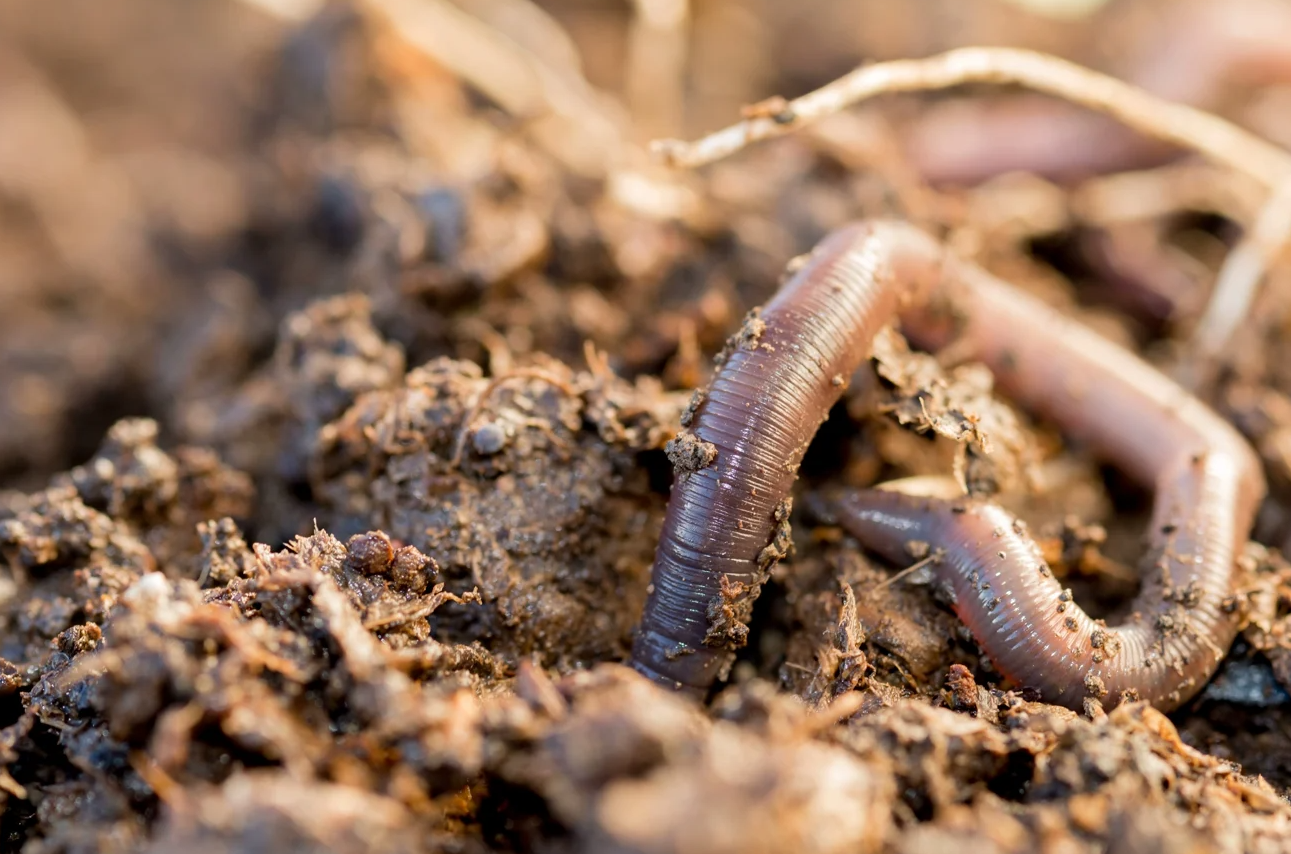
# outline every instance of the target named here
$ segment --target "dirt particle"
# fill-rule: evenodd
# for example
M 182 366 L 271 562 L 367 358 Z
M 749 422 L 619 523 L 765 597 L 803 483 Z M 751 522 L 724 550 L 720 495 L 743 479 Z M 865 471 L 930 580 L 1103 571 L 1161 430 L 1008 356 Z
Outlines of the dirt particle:
M 757 560 L 758 567 L 764 573 L 768 573 L 778 562 L 791 554 L 793 550 L 792 531 L 790 523 L 790 517 L 792 510 L 792 498 L 784 498 L 777 506 L 773 514 L 775 525 L 770 543 L 759 553 Z
M 890 326 L 880 331 L 872 342 L 872 355 L 883 391 L 877 409 L 917 434 L 937 436 L 954 444 L 953 474 L 961 487 L 971 496 L 989 495 L 1016 487 L 1024 488 L 1031 478 L 1032 454 L 1027 434 L 1014 413 L 993 395 L 993 376 L 979 364 L 965 364 L 948 370 L 929 354 L 912 351 L 906 341 Z
M 1096 647 L 1100 650 L 1104 659 L 1113 659 L 1119 655 L 1123 647 L 1122 638 L 1118 632 L 1099 627 L 1094 630 L 1091 636 L 1091 643 L 1096 643 Z
M 202 545 L 202 552 L 199 558 L 200 569 L 198 575 L 198 586 L 224 586 L 238 577 L 249 578 L 255 574 L 255 561 L 234 520 L 227 517 L 199 523 L 197 529 Z
M 786 498 L 778 504 L 773 514 L 775 524 L 769 544 L 761 550 L 756 559 L 758 575 L 749 581 L 732 581 L 724 575 L 720 594 L 709 602 L 706 612 L 708 623 L 704 642 L 707 646 L 733 650 L 743 647 L 748 639 L 748 624 L 753 606 L 770 572 L 779 561 L 792 553 L 793 547 L 791 526 L 789 520 L 792 510 L 792 498 Z
M 1203 594 L 1202 586 L 1195 580 L 1191 581 L 1176 593 L 1176 601 L 1185 608 L 1191 609 L 1195 608 L 1200 604 Z
M 735 341 L 738 348 L 748 351 L 756 351 L 761 347 L 773 352 L 773 346 L 761 344 L 761 339 L 768 325 L 760 318 L 760 309 L 754 309 L 746 317 L 740 329 L 736 334 Z
M 944 684 L 946 705 L 953 710 L 961 712 L 970 712 L 976 716 L 978 709 L 977 696 L 978 692 L 977 685 L 971 672 L 963 664 L 954 664 L 949 668 Z
M 767 327 L 765 322 L 760 317 L 760 308 L 755 308 L 747 314 L 739 330 L 727 340 L 721 351 L 714 356 L 714 366 L 720 369 L 738 349 L 751 352 L 762 349 L 773 352 L 775 348 L 769 344 L 762 343 L 761 339 Z
M 380 575 L 386 573 L 394 556 L 394 549 L 389 538 L 384 532 L 376 531 L 351 537 L 346 544 L 348 555 L 345 562 L 349 568 L 365 575 Z
M 699 471 L 713 464 L 717 457 L 717 449 L 714 444 L 702 440 L 688 430 L 684 430 L 666 444 L 665 451 L 675 470 L 679 475 Z
M 503 450 L 507 442 L 506 428 L 496 422 L 488 422 L 472 430 L 472 448 L 479 456 L 494 456 Z
M 680 421 L 682 427 L 689 427 L 692 423 L 697 413 L 698 408 L 700 407 L 706 398 L 706 392 L 702 389 L 697 388 L 694 391 L 686 407 L 681 414 Z
M 74 656 L 80 653 L 95 650 L 102 638 L 102 630 L 97 624 L 89 623 L 71 627 L 57 636 L 53 642 L 53 646 L 60 652 L 69 656 Z
M 683 644 L 678 644 L 665 652 L 665 658 L 670 661 L 674 661 L 686 656 L 695 654 L 696 650 Z
M 751 616 L 754 603 L 760 591 L 760 586 L 738 581 L 733 582 L 723 575 L 720 594 L 709 602 L 706 612 L 708 624 L 703 642 L 706 646 L 733 651 L 744 647 L 747 642 L 749 631 L 747 623 Z
M 416 593 L 422 592 L 439 573 L 439 568 L 433 559 L 423 554 L 414 546 L 406 546 L 399 549 L 395 554 L 390 565 L 390 577 L 395 587 Z

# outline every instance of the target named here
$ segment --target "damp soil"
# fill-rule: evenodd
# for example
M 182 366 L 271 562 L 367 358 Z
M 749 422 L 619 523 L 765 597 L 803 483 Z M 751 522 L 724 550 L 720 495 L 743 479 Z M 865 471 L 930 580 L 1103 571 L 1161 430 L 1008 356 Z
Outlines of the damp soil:
M 0 850 L 20 852 L 730 852 L 1279 852 L 1291 845 L 1291 477 L 1291 316 L 1284 264 L 1205 397 L 1259 449 L 1271 490 L 1241 564 L 1246 627 L 1210 686 L 1170 717 L 1139 703 L 1077 715 L 996 674 L 928 575 L 896 573 L 812 511 L 815 490 L 906 477 L 938 478 L 1009 507 L 1029 523 L 1057 575 L 1095 615 L 1115 615 L 1133 596 L 1151 497 L 997 395 L 989 371 L 947 353 L 920 354 L 888 330 L 812 444 L 777 535 L 784 554 L 756 602 L 734 590 L 718 624 L 743 646 L 729 679 L 701 704 L 666 692 L 625 667 L 674 473 L 710 465 L 712 449 L 685 429 L 724 346 L 760 347 L 757 313 L 796 258 L 832 229 L 858 217 L 910 218 L 1017 287 L 1038 294 L 1172 374 L 1223 254 L 1240 232 L 1222 176 L 1156 216 L 1091 205 L 1091 181 L 1132 168 L 1164 188 L 1185 175 L 1174 156 L 1091 124 L 1098 157 L 1066 147 L 1075 163 L 999 163 L 1004 147 L 1055 105 L 975 91 L 908 99 L 763 146 L 683 179 L 607 167 L 596 142 L 516 113 L 465 70 L 435 62 L 363 2 L 330 2 L 299 20 L 238 0 L 65 0 L 40 6 L 0 0 L 0 516 Z M 737 117 L 741 105 L 805 91 L 860 62 L 987 42 L 1035 46 L 1129 77 L 1160 60 L 1160 0 L 1126 0 L 1070 25 L 994 2 L 808 3 L 805 15 L 768 0 L 694 3 L 684 115 L 667 129 L 689 136 Z M 552 0 L 523 36 L 508 17 L 526 4 L 463 2 L 455 7 L 542 61 L 566 68 L 575 50 L 591 83 L 610 93 L 634 92 L 623 61 L 634 32 L 629 7 Z M 1291 140 L 1275 85 L 1233 74 L 1181 98 Z M 1186 46 L 1204 15 L 1246 14 L 1243 3 L 1196 3 L 1165 33 Z M 975 126 L 985 138 L 955 148 L 930 128 Z M 627 118 L 625 140 L 658 133 L 641 115 Z

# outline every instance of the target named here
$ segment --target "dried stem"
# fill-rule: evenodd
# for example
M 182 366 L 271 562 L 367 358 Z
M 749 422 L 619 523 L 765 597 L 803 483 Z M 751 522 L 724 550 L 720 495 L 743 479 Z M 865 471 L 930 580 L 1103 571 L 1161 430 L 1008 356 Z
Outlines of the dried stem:
M 875 589 L 881 589 L 895 583 L 928 566 L 940 563 L 945 557 L 945 550 L 940 548 L 935 550 L 930 554 L 875 585 Z
M 690 0 L 633 0 L 634 15 L 630 29 L 626 73 L 626 86 L 629 104 L 639 133 L 647 134 L 645 138 L 681 131 L 683 127 L 685 99 L 685 77 L 690 19 Z
M 653 148 L 668 164 L 691 169 L 723 158 L 757 141 L 782 135 L 811 122 L 881 94 L 945 89 L 969 83 L 1018 84 L 1110 115 L 1139 132 L 1191 149 L 1249 176 L 1271 188 L 1291 177 L 1291 154 L 1214 115 L 1157 98 L 1136 87 L 1052 56 L 1026 50 L 999 48 L 963 48 L 925 59 L 893 61 L 862 67 L 817 90 L 792 101 L 785 102 L 692 143 L 676 140 L 660 140 Z
M 573 171 L 587 176 L 600 177 L 617 165 L 641 159 L 645 155 L 632 147 L 627 138 L 627 121 L 610 102 L 595 91 L 577 68 L 571 68 L 563 47 L 540 54 L 446 0 L 362 0 L 359 7 L 371 13 L 402 41 L 484 93 L 511 115 L 528 122 L 531 135 Z M 286 20 L 300 20 L 319 10 L 320 0 L 242 0 Z M 543 15 L 542 10 L 534 9 L 531 15 Z
M 533 135 L 575 172 L 594 176 L 604 174 L 628 146 L 625 135 L 625 121 L 613 114 L 608 103 L 599 96 L 581 75 L 553 67 L 518 42 L 444 0 L 365 0 L 363 5 L 381 17 L 406 42 L 420 50 L 487 95 L 514 116 L 529 120 Z
M 1227 346 L 1237 329 L 1246 318 L 1267 270 L 1278 258 L 1291 238 L 1291 178 L 1279 184 L 1258 213 L 1253 224 L 1238 245 L 1228 256 L 1219 272 L 1209 303 L 1193 335 L 1193 355 L 1197 363 L 1204 371 Z

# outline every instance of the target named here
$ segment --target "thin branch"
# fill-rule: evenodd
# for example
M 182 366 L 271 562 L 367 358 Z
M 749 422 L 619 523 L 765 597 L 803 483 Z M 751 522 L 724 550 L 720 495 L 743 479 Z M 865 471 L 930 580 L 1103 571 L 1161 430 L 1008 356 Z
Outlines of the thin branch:
M 938 564 L 944 559 L 946 553 L 944 549 L 938 548 L 926 557 L 905 568 L 875 585 L 875 589 L 882 589 L 903 579 L 926 566 Z
M 552 67 L 519 43 L 445 0 L 364 0 L 363 6 L 380 16 L 401 38 L 483 92 L 512 115 L 530 121 L 530 131 L 571 169 L 587 175 L 603 175 L 617 158 L 628 156 L 629 146 L 625 138 L 625 122 L 580 74 Z
M 1193 353 L 1198 367 L 1206 373 L 1216 357 L 1225 350 L 1238 328 L 1245 320 L 1256 297 L 1260 283 L 1270 267 L 1282 253 L 1291 237 L 1291 178 L 1277 186 L 1257 215 L 1254 222 L 1235 249 L 1227 256 L 1220 270 L 1208 305 L 1193 335 Z
M 563 45 L 540 54 L 446 0 L 361 0 L 359 8 L 371 13 L 407 46 L 426 56 L 485 94 L 511 115 L 527 122 L 529 131 L 549 151 L 575 172 L 594 177 L 602 176 L 616 166 L 645 158 L 627 139 L 627 120 L 612 102 L 596 91 L 576 67 L 571 67 Z M 322 7 L 322 0 L 242 0 L 246 3 L 289 21 L 301 21 Z M 531 30 L 537 17 L 548 18 L 539 8 L 520 9 L 532 5 L 526 1 L 510 11 L 512 19 L 522 11 L 529 16 Z
M 1214 115 L 1157 98 L 1134 86 L 1055 57 L 1027 50 L 999 48 L 962 48 L 924 59 L 894 61 L 862 67 L 815 91 L 789 102 L 774 99 L 747 119 L 694 142 L 664 139 L 653 144 L 656 153 L 673 166 L 693 168 L 724 158 L 757 141 L 786 134 L 816 120 L 881 94 L 945 89 L 969 83 L 989 83 L 1019 85 L 1064 99 L 1112 116 L 1139 132 L 1201 153 L 1272 188 L 1291 177 L 1291 154 Z
M 685 78 L 691 17 L 690 0 L 633 0 L 634 13 L 630 28 L 625 73 L 628 101 L 638 132 L 651 136 L 682 131 L 685 109 Z

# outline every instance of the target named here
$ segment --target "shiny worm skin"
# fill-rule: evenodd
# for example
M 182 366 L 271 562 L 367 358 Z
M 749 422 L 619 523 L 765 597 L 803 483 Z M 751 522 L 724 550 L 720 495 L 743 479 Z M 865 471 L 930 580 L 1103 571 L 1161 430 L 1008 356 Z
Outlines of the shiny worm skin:
M 1109 629 L 1088 617 L 1054 579 L 1022 526 L 992 504 L 917 499 L 879 490 L 852 494 L 834 505 L 840 521 L 863 544 L 897 561 L 907 558 L 906 544 L 915 539 L 946 550 L 935 569 L 956 592 L 956 611 L 1001 673 L 1053 701 L 1079 709 L 1089 697 L 1110 705 L 1137 696 L 1165 709 L 1176 707 L 1202 686 L 1227 651 L 1238 628 L 1233 606 L 1235 562 L 1266 489 L 1259 460 L 1242 436 L 1205 405 L 1134 355 L 943 249 L 932 237 L 905 223 L 870 221 L 847 225 L 828 236 L 766 306 L 732 340 L 709 388 L 697 394 L 672 447 L 676 472 L 643 617 L 634 642 L 631 665 L 656 681 L 698 697 L 724 676 L 746 635 L 751 602 L 787 545 L 788 497 L 805 450 L 881 327 L 898 319 L 912 342 L 931 351 L 952 341 L 994 371 L 998 389 L 1155 491 L 1149 567 L 1129 623 Z

